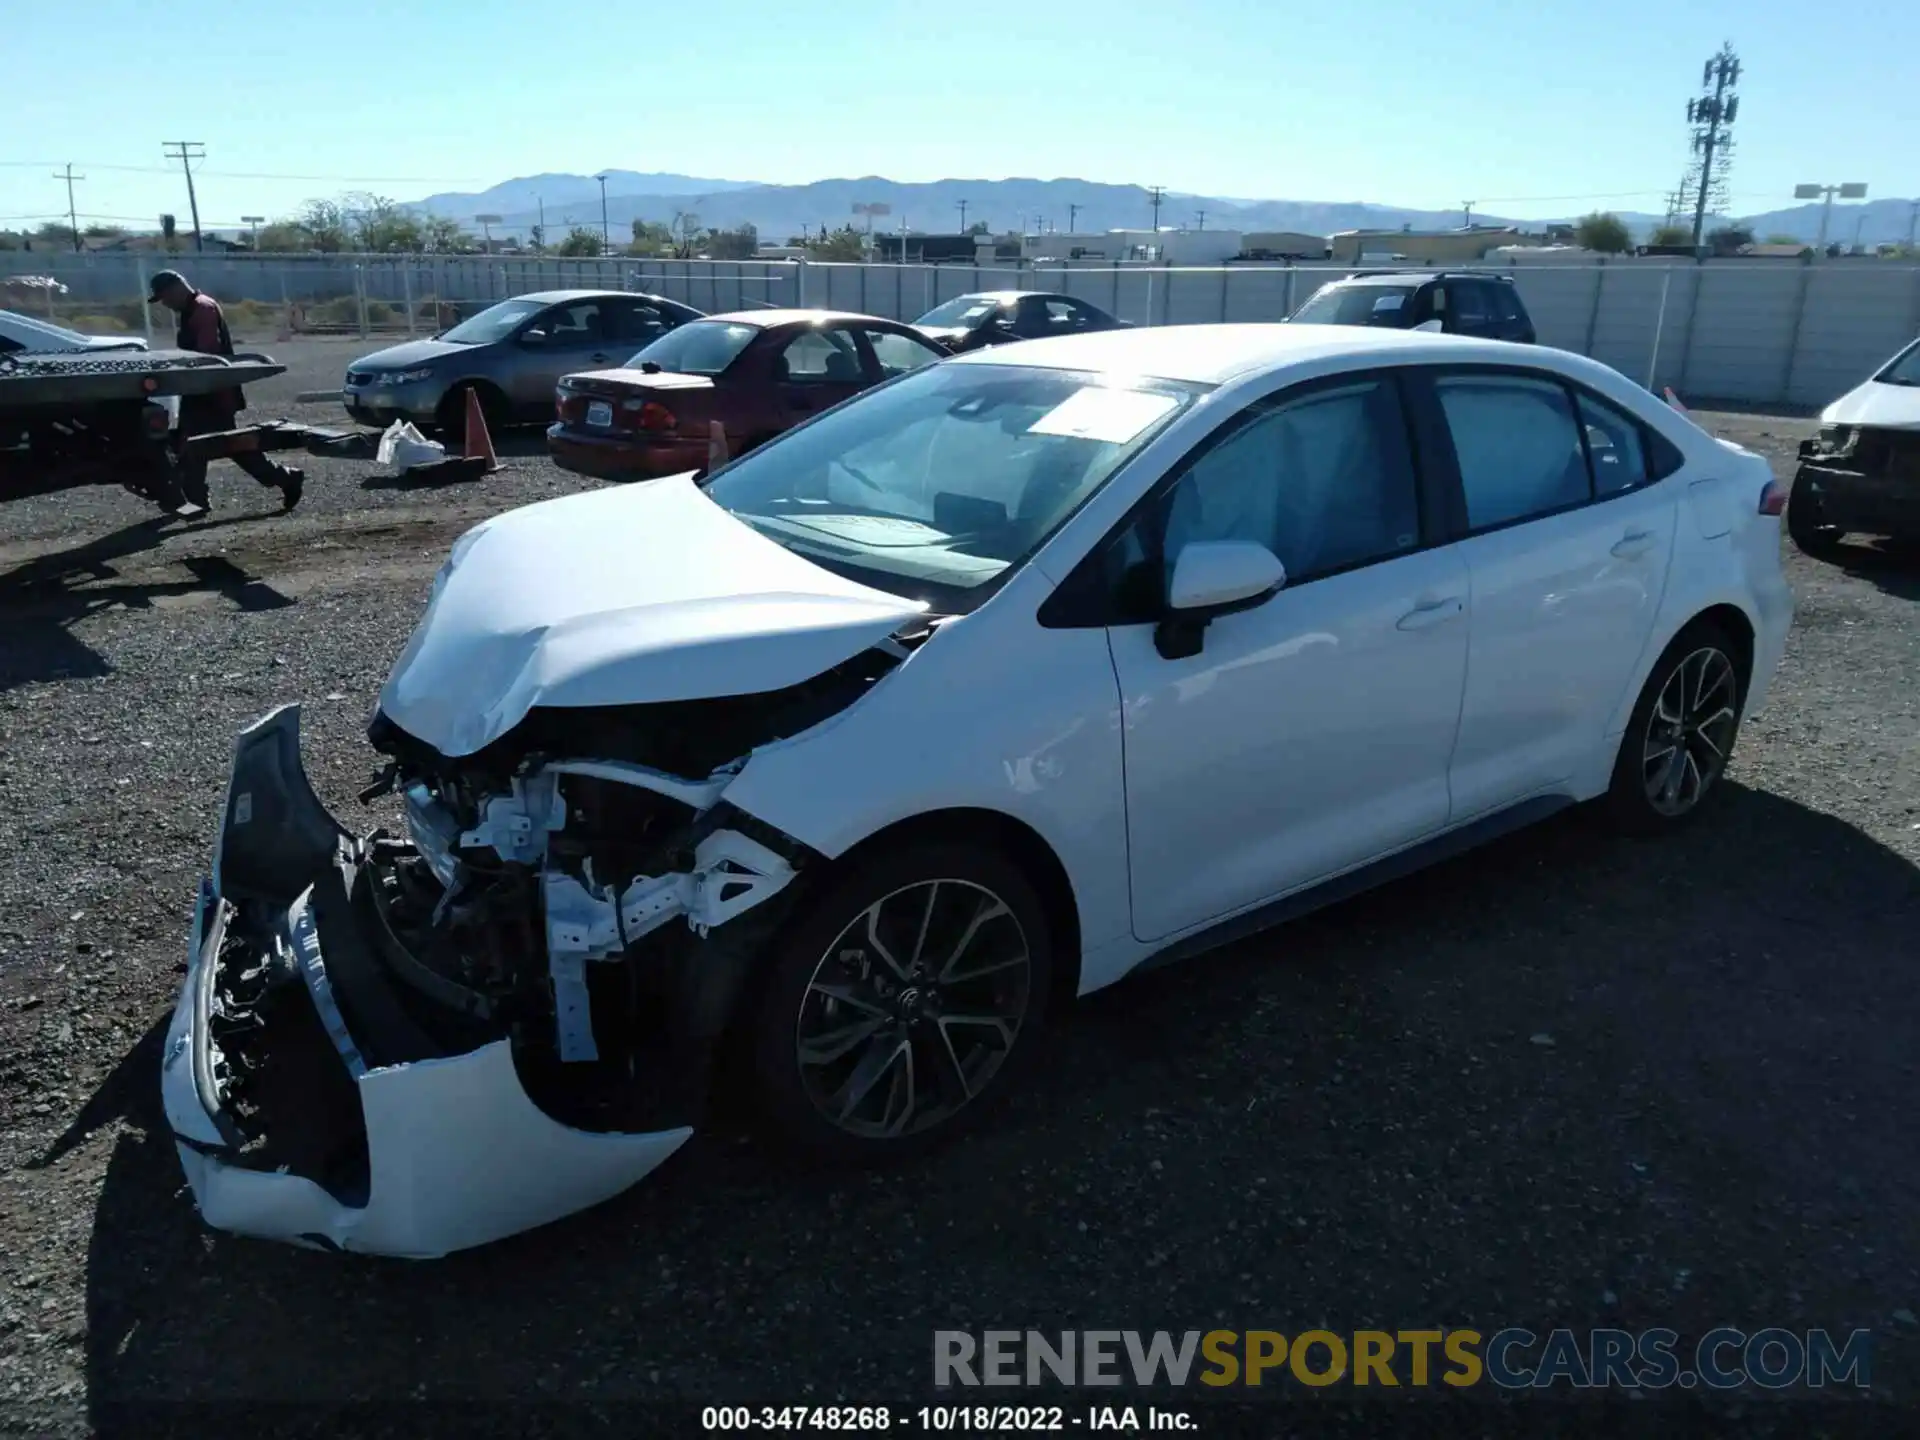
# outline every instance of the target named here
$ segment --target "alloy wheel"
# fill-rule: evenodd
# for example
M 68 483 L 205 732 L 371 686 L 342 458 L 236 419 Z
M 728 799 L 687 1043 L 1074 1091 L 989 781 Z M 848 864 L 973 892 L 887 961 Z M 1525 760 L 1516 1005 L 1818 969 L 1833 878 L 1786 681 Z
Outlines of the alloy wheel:
M 1693 809 L 1724 770 L 1737 724 L 1738 677 L 1730 658 L 1720 649 L 1708 645 L 1690 653 L 1673 669 L 1659 693 L 1649 717 L 1642 759 L 1642 779 L 1649 804 L 1661 815 L 1675 818 Z
M 971 881 L 938 878 L 904 886 L 876 900 L 852 919 L 816 963 L 801 1002 L 794 1036 L 803 1089 L 818 1113 L 843 1132 L 866 1138 L 894 1138 L 927 1130 L 947 1120 L 986 1089 L 1011 1053 L 1030 1009 L 1032 962 L 1028 939 L 1015 913 L 999 895 Z

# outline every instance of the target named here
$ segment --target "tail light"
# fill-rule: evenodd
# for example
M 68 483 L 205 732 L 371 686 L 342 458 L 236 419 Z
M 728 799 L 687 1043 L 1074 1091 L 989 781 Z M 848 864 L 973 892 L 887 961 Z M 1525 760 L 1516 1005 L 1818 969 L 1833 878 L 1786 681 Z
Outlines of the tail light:
M 650 431 L 673 431 L 678 425 L 677 417 L 668 408 L 656 401 L 649 400 L 637 403 L 631 401 L 625 402 L 621 408 L 630 412 L 637 412 L 634 422 L 637 428 Z
M 1777 479 L 1771 479 L 1761 492 L 1758 508 L 1758 514 L 1777 517 L 1784 513 L 1788 496 L 1788 487 Z

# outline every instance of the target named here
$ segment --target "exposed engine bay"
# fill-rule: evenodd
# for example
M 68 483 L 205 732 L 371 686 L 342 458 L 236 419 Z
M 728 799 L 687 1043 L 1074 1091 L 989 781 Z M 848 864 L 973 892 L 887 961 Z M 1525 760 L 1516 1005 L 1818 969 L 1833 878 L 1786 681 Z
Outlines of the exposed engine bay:
M 336 1207 L 366 1206 L 380 1184 L 379 1129 L 368 1082 L 483 1058 L 499 1074 L 464 1081 L 463 1095 L 512 1080 L 543 1119 L 585 1141 L 684 1135 L 704 1107 L 714 1047 L 730 1022 L 757 957 L 791 908 L 798 879 L 820 856 L 727 803 L 724 794 L 753 751 L 808 729 L 859 699 L 932 632 L 924 621 L 785 691 L 660 704 L 577 709 L 538 708 L 479 753 L 447 758 L 377 713 L 368 736 L 389 763 L 362 800 L 397 791 L 408 834 L 352 836 L 320 806 L 298 763 L 298 707 L 273 713 L 240 737 L 216 868 L 195 926 L 196 961 L 168 1047 L 167 1071 L 191 1069 L 191 1086 L 167 1089 L 168 1109 L 192 1179 L 199 1153 L 225 1167 L 310 1181 Z M 305 1237 L 372 1249 L 328 1233 L 338 1221 Z

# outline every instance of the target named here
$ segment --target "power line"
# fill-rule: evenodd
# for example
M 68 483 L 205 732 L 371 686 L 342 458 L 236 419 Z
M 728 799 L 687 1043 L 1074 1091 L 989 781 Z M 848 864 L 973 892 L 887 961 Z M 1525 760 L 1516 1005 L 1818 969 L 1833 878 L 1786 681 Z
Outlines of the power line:
M 173 142 L 163 142 L 163 153 L 180 161 L 187 182 L 196 251 L 202 251 L 204 247 L 191 166 L 192 160 L 204 158 L 204 145 L 200 142 L 177 141 Z

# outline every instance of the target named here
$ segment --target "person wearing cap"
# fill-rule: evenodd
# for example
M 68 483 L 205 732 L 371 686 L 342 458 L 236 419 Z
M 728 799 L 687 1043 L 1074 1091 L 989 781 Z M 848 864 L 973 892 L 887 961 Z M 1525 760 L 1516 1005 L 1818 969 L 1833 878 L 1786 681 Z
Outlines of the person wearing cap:
M 151 279 L 149 302 L 164 305 L 178 316 L 176 343 L 178 349 L 230 358 L 236 352 L 220 305 L 211 297 L 195 290 L 180 273 L 165 269 Z M 233 428 L 238 413 L 246 406 L 241 388 L 181 399 L 178 436 L 181 443 L 194 436 Z M 280 465 L 258 451 L 245 451 L 227 457 L 261 484 L 281 490 L 283 510 L 292 510 L 300 500 L 305 479 L 303 470 Z M 189 460 L 182 454 L 178 469 L 180 487 L 188 502 L 201 509 L 210 509 L 206 459 Z

